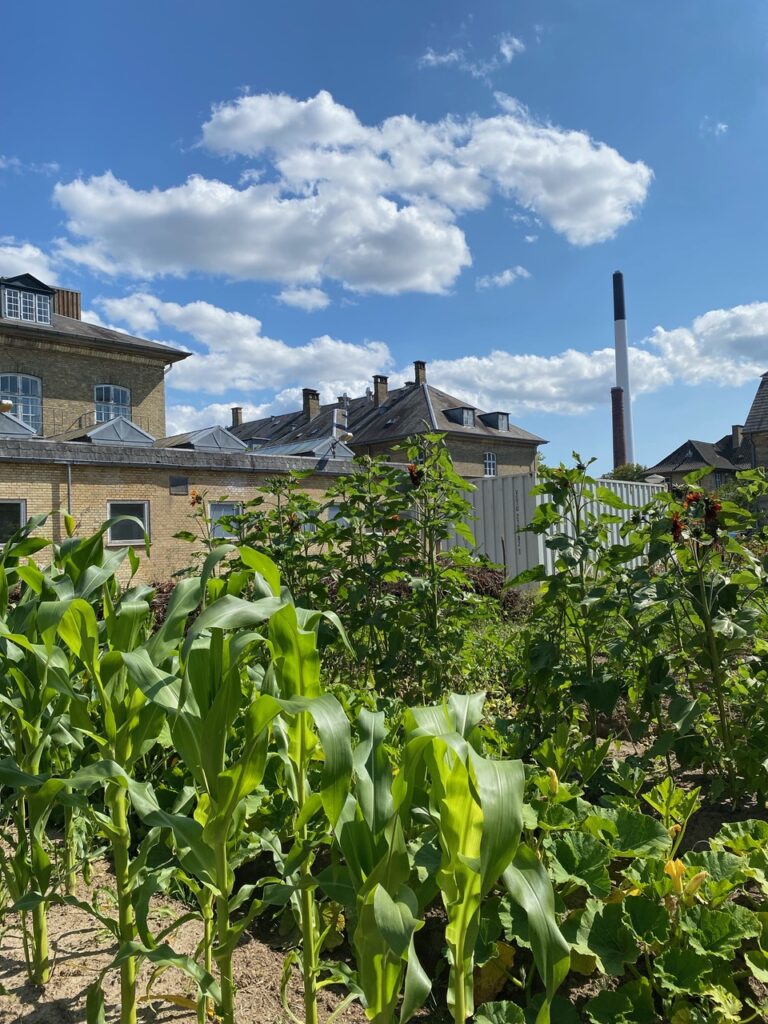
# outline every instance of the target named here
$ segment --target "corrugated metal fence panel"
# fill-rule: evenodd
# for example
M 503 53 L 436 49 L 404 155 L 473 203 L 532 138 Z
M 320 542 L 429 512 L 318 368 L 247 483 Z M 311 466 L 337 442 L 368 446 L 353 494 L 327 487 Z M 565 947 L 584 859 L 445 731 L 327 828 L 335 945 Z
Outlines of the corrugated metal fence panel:
M 533 497 L 530 492 L 536 481 L 532 475 L 519 475 L 473 480 L 476 490 L 467 496 L 473 507 L 474 521 L 470 523 L 475 539 L 474 549 L 504 567 L 509 579 L 536 565 L 544 564 L 548 573 L 554 572 L 554 553 L 545 546 L 545 537 L 522 531 L 530 522 L 537 503 L 546 500 L 546 496 Z M 663 485 L 611 480 L 600 480 L 596 483 L 611 490 L 624 502 L 638 508 L 650 501 L 654 494 L 664 490 Z M 598 506 L 606 514 L 618 516 L 623 523 L 630 518 L 635 508 L 623 510 Z M 621 523 L 608 524 L 609 540 L 611 544 L 620 542 Z M 469 548 L 474 546 L 457 537 L 455 542 Z

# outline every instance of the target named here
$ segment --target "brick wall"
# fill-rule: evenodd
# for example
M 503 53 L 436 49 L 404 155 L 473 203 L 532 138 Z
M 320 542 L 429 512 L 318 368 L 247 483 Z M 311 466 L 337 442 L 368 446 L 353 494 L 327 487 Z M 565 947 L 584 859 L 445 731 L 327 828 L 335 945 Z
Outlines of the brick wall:
M 9 333 L 0 333 L 0 372 L 25 373 L 41 378 L 43 395 L 43 434 L 49 436 L 79 425 L 80 418 L 84 416 L 83 425 L 90 426 L 94 421 L 94 387 L 98 384 L 111 384 L 129 388 L 131 392 L 133 422 L 155 437 L 165 437 L 164 359 L 154 359 L 143 354 L 90 349 L 52 339 L 38 341 L 14 339 Z
M 173 534 L 182 530 L 194 530 L 190 495 L 170 495 L 169 490 L 170 475 L 188 477 L 189 491 L 206 492 L 206 501 L 215 501 L 225 495 L 232 501 L 246 501 L 255 497 L 259 486 L 272 474 L 241 473 L 206 469 L 196 470 L 98 465 L 75 465 L 71 467 L 72 483 L 71 500 L 72 514 L 78 525 L 78 534 L 86 535 L 95 531 L 108 516 L 107 503 L 116 500 L 149 502 L 149 520 L 152 549 L 148 560 L 141 545 L 135 549 L 143 561 L 137 579 L 147 582 L 163 581 L 189 564 L 193 545 L 173 538 Z M 0 499 L 25 499 L 27 516 L 67 509 L 67 468 L 64 464 L 0 462 Z M 60 543 L 64 536 L 63 518 L 57 515 L 50 518 L 39 533 Z M 304 481 L 305 490 L 317 499 L 322 496 L 330 482 L 329 477 L 311 476 Z M 39 557 L 45 561 L 45 550 Z

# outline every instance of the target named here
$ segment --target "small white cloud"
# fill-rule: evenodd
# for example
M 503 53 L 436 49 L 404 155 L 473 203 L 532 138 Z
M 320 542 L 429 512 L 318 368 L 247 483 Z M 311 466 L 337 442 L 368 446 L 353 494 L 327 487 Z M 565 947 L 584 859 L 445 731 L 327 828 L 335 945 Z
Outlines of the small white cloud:
M 729 129 L 729 125 L 724 122 L 715 120 L 708 115 L 705 115 L 700 122 L 700 134 L 710 136 L 717 138 L 726 134 Z
M 509 63 L 517 56 L 525 52 L 525 44 L 518 38 L 509 34 L 502 34 L 499 40 L 499 51 L 505 63 Z
M 537 241 L 539 236 L 535 234 L 529 234 L 524 236 L 524 241 L 527 243 L 532 244 Z
M 0 170 L 9 170 L 19 174 L 29 172 L 46 176 L 50 176 L 59 173 L 60 166 L 57 162 L 51 161 L 39 163 L 34 162 L 26 163 L 22 161 L 16 156 L 7 156 L 0 153 Z
M 519 265 L 512 268 L 509 268 L 495 275 L 482 276 L 477 279 L 476 284 L 477 289 L 480 290 L 491 288 L 502 288 L 507 287 L 519 279 L 531 278 L 531 275 L 527 269 Z
M 491 75 L 501 67 L 508 64 L 517 56 L 525 51 L 525 45 L 520 39 L 509 33 L 503 33 L 497 40 L 497 51 L 493 56 L 483 59 L 473 57 L 471 52 L 461 47 L 440 53 L 429 47 L 419 59 L 418 64 L 420 68 L 440 68 L 453 66 L 479 80 L 489 81 Z
M 50 256 L 38 247 L 26 242 L 21 242 L 10 236 L 0 237 L 0 276 L 13 276 L 28 273 L 49 285 L 58 284 L 58 276 Z
M 418 60 L 419 67 L 426 68 L 432 68 L 460 64 L 464 61 L 464 53 L 463 49 L 456 49 L 441 53 L 437 52 L 430 47 L 425 52 Z
M 311 312 L 327 308 L 330 303 L 330 297 L 320 288 L 300 288 L 284 288 L 277 297 L 280 302 L 286 305 L 296 307 Z

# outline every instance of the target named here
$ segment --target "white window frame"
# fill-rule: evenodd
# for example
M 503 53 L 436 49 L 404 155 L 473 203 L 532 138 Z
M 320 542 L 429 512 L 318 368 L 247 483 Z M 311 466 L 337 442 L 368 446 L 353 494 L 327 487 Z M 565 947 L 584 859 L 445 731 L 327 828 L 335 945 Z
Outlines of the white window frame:
M 94 385 L 94 411 L 96 423 L 105 423 L 122 415 L 130 421 L 132 414 L 132 398 L 130 389 L 121 385 L 101 383 Z M 97 396 L 99 388 L 109 389 L 110 400 L 99 400 Z M 128 399 L 127 403 L 115 400 L 115 391 L 124 392 Z M 107 411 L 117 409 L 122 410 L 104 418 L 99 416 L 100 409 Z
M 12 414 L 34 429 L 36 433 L 41 434 L 43 427 L 43 391 L 41 379 L 33 375 L 11 371 L 5 372 L 0 369 L 0 377 L 16 377 L 19 383 L 23 380 L 35 381 L 37 388 L 38 394 L 24 394 L 22 385 L 17 392 L 0 390 L 0 399 L 11 401 L 13 405 Z M 36 399 L 38 403 L 38 414 L 34 418 L 34 422 L 29 422 L 33 417 L 27 414 L 21 407 L 25 399 Z
M 8 499 L 4 498 L 0 500 L 0 506 L 7 505 L 15 505 L 19 507 L 19 529 L 26 523 L 28 518 L 27 513 L 27 503 L 26 499 Z M 4 546 L 5 542 L 0 538 L 0 550 Z
M 21 319 L 20 306 L 20 293 L 18 289 L 6 288 L 4 291 L 4 317 L 11 319 Z
M 151 538 L 150 521 L 150 502 L 146 500 L 125 498 L 123 499 L 115 499 L 107 501 L 107 518 L 110 519 L 120 515 L 133 514 L 114 510 L 113 506 L 126 505 L 144 505 L 144 533 Z M 107 544 L 113 547 L 143 547 L 145 542 L 144 537 L 133 539 L 126 539 L 114 538 L 112 533 L 113 527 L 108 529 Z
M 495 452 L 487 451 L 483 453 L 483 460 L 484 476 L 487 477 L 492 478 L 497 476 L 497 456 Z
M 51 325 L 51 296 L 37 293 L 35 297 L 35 309 L 37 322 Z
M 20 297 L 21 303 L 21 320 L 24 322 L 36 322 L 36 312 L 35 293 L 25 291 L 21 291 Z
M 50 295 L 13 288 L 5 288 L 4 290 L 3 303 L 3 316 L 8 319 L 19 320 L 26 323 L 39 323 L 51 325 L 52 321 L 52 299 Z
M 210 501 L 208 504 L 208 517 L 210 521 L 211 537 L 215 539 L 227 540 L 236 538 L 236 534 L 225 530 L 218 525 L 220 519 L 232 515 L 238 515 L 242 508 L 242 503 L 237 501 L 224 500 L 220 501 Z M 220 507 L 225 506 L 231 507 L 232 511 L 221 512 L 214 517 L 214 507 L 222 508 Z

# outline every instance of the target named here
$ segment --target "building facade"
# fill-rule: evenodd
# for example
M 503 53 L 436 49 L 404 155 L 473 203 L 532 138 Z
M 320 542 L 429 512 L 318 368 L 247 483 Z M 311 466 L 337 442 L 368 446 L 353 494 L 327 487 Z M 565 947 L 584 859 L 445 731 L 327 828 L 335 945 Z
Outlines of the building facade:
M 240 504 L 253 498 L 270 477 L 296 471 L 310 471 L 302 484 L 309 493 L 320 498 L 336 475 L 352 471 L 351 453 L 345 447 L 315 457 L 256 455 L 225 429 L 216 426 L 173 437 L 166 437 L 164 378 L 167 367 L 187 356 L 186 352 L 82 321 L 80 293 L 51 288 L 29 274 L 0 279 L 0 544 L 32 516 L 48 516 L 38 533 L 59 544 L 65 535 L 63 512 L 73 516 L 79 533 L 93 533 L 106 519 L 128 515 L 141 522 L 123 521 L 110 528 L 105 538 L 108 548 L 143 548 L 145 531 L 151 540 L 150 557 L 142 556 L 139 580 L 163 581 L 190 563 L 191 546 L 173 534 L 190 529 L 194 495 L 204 495 L 209 517 L 232 514 Z
M 243 423 L 238 409 L 234 408 L 230 430 L 254 451 L 266 453 L 286 445 L 312 444 L 321 438 L 334 437 L 342 441 L 356 454 L 383 455 L 402 460 L 403 454 L 399 449 L 408 437 L 424 433 L 443 433 L 457 472 L 468 479 L 534 472 L 537 449 L 547 441 L 513 424 L 507 411 L 486 412 L 427 383 L 426 363 L 417 360 L 414 364 L 414 380 L 403 387 L 389 390 L 387 376 L 375 375 L 365 396 L 358 397 L 340 396 L 335 403 L 321 405 L 318 391 L 304 388 L 302 410 Z
M 663 476 L 670 485 L 680 485 L 687 474 L 699 469 L 707 468 L 712 471 L 701 480 L 701 485 L 709 490 L 717 490 L 734 481 L 738 472 L 752 468 L 768 467 L 768 372 L 762 376 L 744 425 L 733 425 L 730 433 L 715 442 L 705 442 L 689 439 L 649 469 L 648 473 Z

